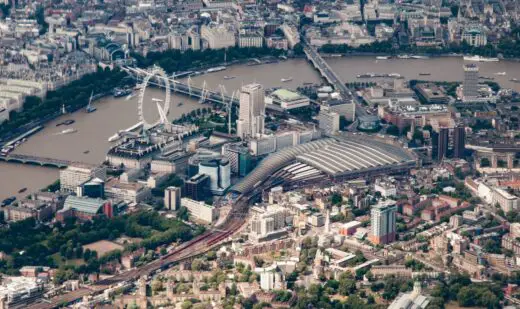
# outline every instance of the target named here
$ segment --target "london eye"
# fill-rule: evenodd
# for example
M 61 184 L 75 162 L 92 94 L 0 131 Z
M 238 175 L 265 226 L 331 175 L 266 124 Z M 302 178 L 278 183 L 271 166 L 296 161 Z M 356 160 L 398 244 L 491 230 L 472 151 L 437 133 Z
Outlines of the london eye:
M 158 66 L 154 66 L 144 78 L 140 88 L 138 103 L 138 117 L 143 126 L 143 130 L 147 130 L 161 124 L 168 124 L 167 116 L 169 111 L 171 98 L 170 83 L 166 72 Z M 164 99 L 152 98 L 151 100 L 147 100 L 145 96 L 147 87 L 150 82 L 159 86 L 164 85 L 165 91 Z M 155 102 L 157 106 L 159 118 L 157 119 L 147 119 L 144 114 L 144 106 L 145 102 Z

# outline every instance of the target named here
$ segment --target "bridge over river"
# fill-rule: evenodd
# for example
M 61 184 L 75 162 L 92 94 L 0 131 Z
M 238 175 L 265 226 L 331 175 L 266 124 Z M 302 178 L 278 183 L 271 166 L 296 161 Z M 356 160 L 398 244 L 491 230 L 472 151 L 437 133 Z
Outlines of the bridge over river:
M 199 99 L 199 103 L 210 102 L 214 102 L 220 104 L 229 105 L 230 101 L 233 106 L 239 106 L 239 98 L 238 91 L 234 92 L 231 96 L 226 93 L 226 89 L 223 85 L 219 85 L 218 91 L 208 89 L 204 80 L 203 84 L 203 88 L 192 85 L 190 77 L 187 82 L 182 82 L 171 77 L 168 80 L 172 92 Z M 146 75 L 150 73 L 146 70 L 134 67 L 125 66 L 121 68 L 138 80 L 143 79 Z M 267 109 L 277 112 L 285 112 L 279 105 L 281 103 L 274 99 L 272 104 L 265 105 Z M 165 87 L 164 83 L 159 83 L 150 78 L 149 84 L 160 87 Z M 162 76 L 155 76 L 156 79 L 164 79 Z
M 60 168 L 64 168 L 72 164 L 72 161 L 60 159 L 56 159 L 36 156 L 19 154 L 9 154 L 7 155 L 0 155 L 0 161 L 11 162 L 15 163 L 30 164 L 43 166 Z
M 304 47 L 304 51 L 307 58 L 320 73 L 322 77 L 338 91 L 344 100 L 351 100 L 355 105 L 355 113 L 357 117 L 367 116 L 368 114 L 364 108 L 357 99 L 355 95 L 353 95 L 351 91 L 337 74 L 330 66 L 321 56 L 316 49 L 308 44 L 304 41 L 301 41 Z

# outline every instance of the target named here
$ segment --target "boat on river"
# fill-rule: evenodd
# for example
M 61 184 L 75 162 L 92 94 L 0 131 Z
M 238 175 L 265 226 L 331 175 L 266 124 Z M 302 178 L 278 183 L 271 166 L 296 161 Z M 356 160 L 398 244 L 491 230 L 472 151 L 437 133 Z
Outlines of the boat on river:
M 1 206 L 7 206 L 14 202 L 16 199 L 16 197 L 14 196 L 6 198 L 2 201 Z
M 76 121 L 72 119 L 67 119 L 69 120 L 66 120 L 55 125 L 58 126 L 56 127 L 63 125 L 69 125 L 74 123 Z
M 108 142 L 113 142 L 119 140 L 121 137 L 119 133 L 115 133 L 114 135 L 108 138 Z
M 74 128 L 70 128 L 68 129 L 63 130 L 59 133 L 62 134 L 70 134 L 78 132 L 76 131 L 78 130 Z
M 126 96 L 132 93 L 132 90 L 130 89 L 125 89 L 116 88 L 113 92 L 113 96 L 116 98 Z
M 227 69 L 226 68 L 225 66 L 220 66 L 218 67 L 211 68 L 206 70 L 206 73 L 210 73 L 222 71 Z
M 491 58 L 483 57 L 476 55 L 474 56 L 464 56 L 463 59 L 465 61 L 485 62 L 497 62 L 500 60 L 497 58 Z

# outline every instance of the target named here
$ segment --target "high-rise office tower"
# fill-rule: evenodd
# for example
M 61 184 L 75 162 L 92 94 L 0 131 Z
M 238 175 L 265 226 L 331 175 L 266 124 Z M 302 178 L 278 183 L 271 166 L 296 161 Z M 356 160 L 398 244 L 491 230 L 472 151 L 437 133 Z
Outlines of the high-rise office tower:
M 463 99 L 467 100 L 469 98 L 474 98 L 478 97 L 478 93 L 479 71 L 479 67 L 474 64 L 468 64 L 464 66 L 464 74 L 463 95 Z
M 371 212 L 371 235 L 370 235 L 372 243 L 377 244 L 387 244 L 395 241 L 396 237 L 396 217 L 397 207 L 395 201 L 389 200 L 379 202 L 377 205 L 372 207 Z
M 340 128 L 340 115 L 337 113 L 331 110 L 327 107 L 326 106 L 322 106 L 320 110 L 319 114 L 317 118 L 319 122 L 319 128 L 328 134 L 332 134 L 338 132 Z
M 185 189 L 186 197 L 198 201 L 203 201 L 209 195 L 210 183 L 210 179 L 208 175 L 202 174 L 198 174 L 185 181 Z
M 243 139 L 256 136 L 258 134 L 263 134 L 264 130 L 265 104 L 265 97 L 264 99 L 265 92 L 263 86 L 259 84 L 254 83 L 246 85 L 241 88 L 240 99 L 239 119 L 237 122 L 237 135 Z
M 439 137 L 439 133 L 432 131 L 431 134 L 431 154 L 432 160 L 436 160 L 438 157 L 438 153 Z
M 166 188 L 164 192 L 165 196 L 164 197 L 164 208 L 170 210 L 176 210 L 180 207 L 181 203 L 181 188 L 179 187 L 169 186 L 171 187 Z
M 448 148 L 449 144 L 449 129 L 447 128 L 440 128 L 439 131 L 438 142 L 438 146 L 437 151 L 438 149 L 437 159 L 440 161 L 447 157 Z
M 464 157 L 465 147 L 465 129 L 463 126 L 459 126 L 454 128 L 453 143 L 454 157 L 457 158 L 462 158 Z

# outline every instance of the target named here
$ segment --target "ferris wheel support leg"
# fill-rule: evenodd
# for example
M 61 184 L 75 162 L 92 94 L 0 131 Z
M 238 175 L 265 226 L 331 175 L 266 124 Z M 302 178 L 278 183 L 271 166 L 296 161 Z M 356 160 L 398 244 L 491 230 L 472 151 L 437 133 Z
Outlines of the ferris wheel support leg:
M 188 76 L 188 87 L 189 95 L 190 99 L 192 97 L 192 93 L 191 80 L 191 76 Z

